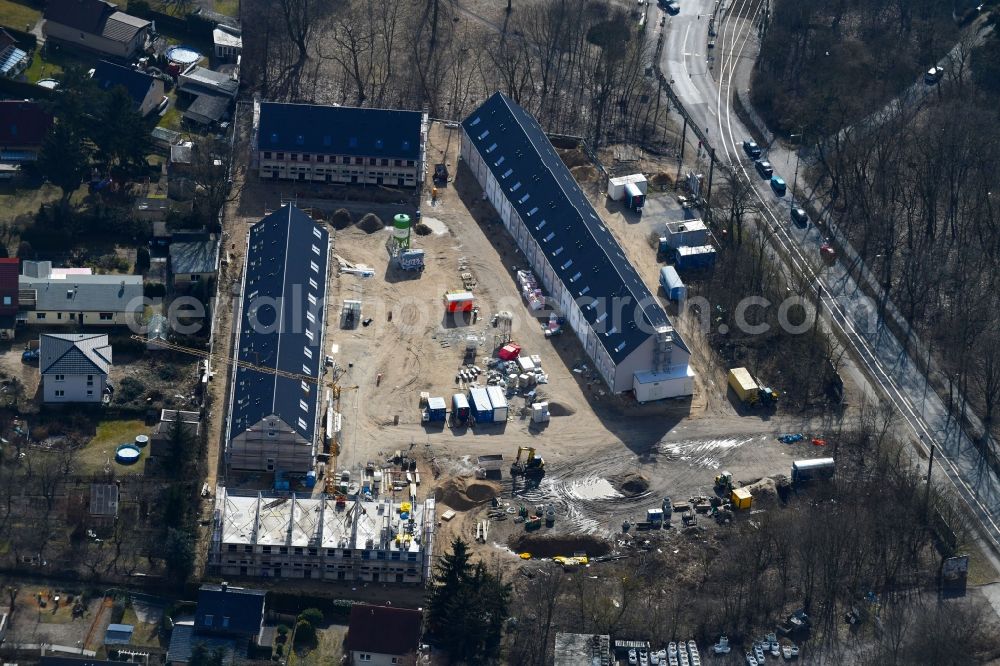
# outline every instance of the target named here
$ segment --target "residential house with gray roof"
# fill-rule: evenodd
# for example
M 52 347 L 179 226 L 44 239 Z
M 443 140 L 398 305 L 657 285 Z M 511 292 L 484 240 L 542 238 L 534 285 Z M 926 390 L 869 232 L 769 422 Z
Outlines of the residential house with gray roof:
M 101 403 L 112 361 L 112 350 L 106 334 L 42 334 L 40 338 L 40 367 L 43 389 L 43 401 L 47 403 Z
M 69 274 L 54 270 L 50 261 L 24 261 L 19 282 L 18 298 L 20 310 L 17 318 L 28 325 L 65 326 L 123 326 L 143 311 L 143 284 L 141 275 L 97 275 Z
M 77 47 L 113 56 L 125 60 L 130 59 L 145 48 L 152 26 L 150 21 L 119 11 L 116 4 L 102 0 L 49 0 L 46 5 L 42 30 L 47 41 L 61 41 Z

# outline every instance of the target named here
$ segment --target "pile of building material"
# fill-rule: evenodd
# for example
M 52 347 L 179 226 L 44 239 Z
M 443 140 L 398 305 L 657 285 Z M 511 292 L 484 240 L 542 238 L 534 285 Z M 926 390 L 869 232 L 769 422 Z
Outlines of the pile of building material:
M 338 261 L 340 273 L 345 274 L 353 274 L 364 278 L 373 277 L 374 275 L 374 270 L 373 268 L 363 264 L 355 264 L 338 255 L 334 255 L 335 259 Z
M 542 370 L 540 355 L 519 355 L 515 360 L 488 359 L 487 384 L 500 386 L 509 391 L 519 390 L 529 390 L 537 384 L 548 384 L 548 375 Z
M 517 270 L 517 279 L 520 286 L 522 295 L 525 299 L 532 310 L 537 310 L 542 309 L 545 305 L 545 297 L 538 285 L 537 280 L 532 271 L 524 270 Z
M 548 402 L 537 402 L 531 404 L 531 421 L 534 423 L 547 423 L 550 419 L 549 407 Z
M 459 368 L 459 370 L 456 376 L 456 383 L 461 387 L 463 384 L 476 382 L 482 372 L 481 368 L 475 365 L 469 364 L 465 364 Z

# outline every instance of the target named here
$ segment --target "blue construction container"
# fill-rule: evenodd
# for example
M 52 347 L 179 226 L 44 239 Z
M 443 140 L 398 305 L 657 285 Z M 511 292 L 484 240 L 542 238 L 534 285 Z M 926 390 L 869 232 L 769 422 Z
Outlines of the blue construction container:
M 492 423 L 494 419 L 494 411 L 486 388 L 471 388 L 469 391 L 469 399 L 473 420 L 478 423 Z
M 682 281 L 676 270 L 673 266 L 666 266 L 661 269 L 659 283 L 670 300 L 681 302 L 686 298 L 686 287 Z
M 675 248 L 675 260 L 676 268 L 680 270 L 704 268 L 714 266 L 716 255 L 715 248 L 709 245 L 689 247 L 687 246 Z
M 432 397 L 428 399 L 428 405 L 426 411 L 426 420 L 430 422 L 445 422 L 447 418 L 447 405 L 443 397 Z

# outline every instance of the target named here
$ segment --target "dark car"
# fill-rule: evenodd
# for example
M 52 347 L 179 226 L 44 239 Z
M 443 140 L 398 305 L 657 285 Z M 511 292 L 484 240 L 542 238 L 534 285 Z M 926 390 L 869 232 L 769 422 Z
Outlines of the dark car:
M 805 227 L 808 223 L 809 219 L 805 210 L 799 206 L 793 206 L 790 215 L 792 221 L 799 227 Z
M 667 12 L 673 15 L 679 14 L 681 8 L 679 3 L 674 0 L 672 0 L 666 4 L 665 8 Z
M 746 154 L 752 159 L 756 160 L 761 157 L 762 151 L 760 147 L 752 140 L 745 140 L 743 143 L 743 148 Z
M 772 176 L 773 172 L 773 168 L 769 162 L 765 160 L 760 160 L 755 163 L 755 167 L 761 178 L 768 179 Z

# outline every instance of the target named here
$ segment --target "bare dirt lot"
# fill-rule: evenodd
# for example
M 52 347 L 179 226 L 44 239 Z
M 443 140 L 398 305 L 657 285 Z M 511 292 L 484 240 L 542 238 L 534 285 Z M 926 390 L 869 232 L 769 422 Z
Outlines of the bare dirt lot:
M 351 329 L 338 329 L 336 315 L 331 319 L 330 352 L 347 372 L 340 381 L 345 388 L 340 406 L 344 414 L 343 446 L 337 468 L 357 470 L 368 461 L 383 461 L 396 449 L 418 457 L 424 483 L 420 493 L 434 493 L 431 459 L 441 474 L 436 484 L 461 476 L 471 480 L 478 455 L 499 453 L 505 455 L 504 480 L 495 490 L 507 502 L 514 492 L 505 469 L 520 446 L 535 446 L 547 462 L 547 474 L 539 487 L 518 493 L 511 505 L 552 505 L 557 514 L 555 526 L 541 531 L 606 538 L 620 531 L 622 519 L 642 519 L 646 508 L 658 507 L 663 495 L 678 499 L 710 494 L 715 473 L 730 468 L 738 481 L 752 482 L 766 476 L 789 473 L 792 459 L 826 454 L 819 446 L 779 444 L 775 436 L 784 431 L 820 433 L 834 425 L 787 416 L 739 416 L 726 395 L 724 375 L 687 321 L 676 321 L 694 354 L 693 363 L 698 376 L 694 398 L 640 406 L 628 398 L 609 395 L 572 333 L 548 339 L 520 296 L 514 273 L 524 265 L 519 252 L 458 158 L 459 134 L 436 123 L 431 130 L 428 163 L 447 161 L 453 179 L 432 202 L 429 185 L 421 197 L 421 211 L 432 233 L 413 237 L 415 246 L 427 252 L 427 269 L 421 274 L 406 274 L 389 267 L 386 230 L 369 233 L 353 226 L 335 234 L 336 254 L 351 262 L 374 268 L 373 278 L 344 274 L 334 277 L 329 297 L 335 313 L 344 299 L 361 300 L 364 325 Z M 511 414 L 506 424 L 480 425 L 473 429 L 420 423 L 419 392 L 446 398 L 462 390 L 455 377 L 462 363 L 466 335 L 478 337 L 477 365 L 483 367 L 496 348 L 491 316 L 502 309 L 514 314 L 513 339 L 523 346 L 523 353 L 540 355 L 550 381 L 537 390 L 552 406 L 553 417 L 544 429 L 531 424 L 522 396 L 511 397 Z M 653 289 L 659 265 L 648 242 L 649 219 L 638 229 L 618 211 L 598 203 L 597 207 Z M 480 316 L 474 324 L 456 326 L 445 314 L 440 300 L 445 291 L 462 288 L 461 272 L 473 273 Z M 460 513 L 440 527 L 442 541 L 456 534 L 471 539 L 490 502 L 459 500 L 445 492 L 439 515 L 448 507 Z M 494 524 L 488 541 L 513 558 L 505 543 L 525 531 L 511 519 Z M 617 475 L 639 473 L 649 482 L 642 492 L 624 494 L 611 483 Z

